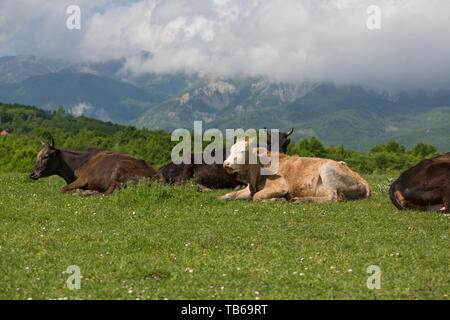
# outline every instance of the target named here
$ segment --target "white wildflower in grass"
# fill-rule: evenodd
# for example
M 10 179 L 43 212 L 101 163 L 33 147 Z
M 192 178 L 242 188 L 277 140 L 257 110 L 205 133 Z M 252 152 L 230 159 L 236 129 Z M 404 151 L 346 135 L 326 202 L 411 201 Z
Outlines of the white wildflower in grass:
M 330 266 L 330 268 L 332 271 L 335 267 L 334 266 Z
M 304 273 L 300 273 L 299 276 L 304 276 Z
M 352 269 L 348 269 L 348 272 L 352 272 Z

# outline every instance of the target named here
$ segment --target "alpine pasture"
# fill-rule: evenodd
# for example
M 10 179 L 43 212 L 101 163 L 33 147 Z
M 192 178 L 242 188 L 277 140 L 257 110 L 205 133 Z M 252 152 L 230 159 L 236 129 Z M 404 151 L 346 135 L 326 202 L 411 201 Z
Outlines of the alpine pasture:
M 435 212 L 399 211 L 390 203 L 387 190 L 393 174 L 371 174 L 361 175 L 372 185 L 373 195 L 367 200 L 332 203 L 305 203 L 301 204 L 241 201 L 220 201 L 215 198 L 230 190 L 199 192 L 193 183 L 180 187 L 163 186 L 156 183 L 149 188 L 144 185 L 130 186 L 110 196 L 98 197 L 75 196 L 59 193 L 64 181 L 56 176 L 36 181 L 21 173 L 0 173 L 0 299 L 9 299 L 447 299 L 450 291 L 449 275 L 449 215 Z M 69 290 L 67 267 L 79 266 L 81 275 L 80 289 Z M 367 267 L 377 265 L 381 271 L 379 289 L 369 289 Z

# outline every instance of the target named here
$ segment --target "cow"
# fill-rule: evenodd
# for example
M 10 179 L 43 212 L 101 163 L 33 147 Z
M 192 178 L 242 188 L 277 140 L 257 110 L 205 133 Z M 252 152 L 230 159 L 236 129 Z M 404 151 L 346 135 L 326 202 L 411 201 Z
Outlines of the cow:
M 224 169 L 222 165 L 214 163 L 210 164 L 203 163 L 199 164 L 194 164 L 194 155 L 189 153 L 190 161 L 187 163 L 176 164 L 172 162 L 159 168 L 158 171 L 161 175 L 163 179 L 163 183 L 177 186 L 184 185 L 188 180 L 192 179 L 201 186 L 208 188 L 234 188 L 242 186 L 243 182 L 238 179 L 237 174 L 228 174 Z M 224 153 L 223 157 L 225 158 L 226 149 L 218 151 Z M 214 156 L 214 150 L 211 155 Z
M 29 175 L 31 179 L 36 180 L 40 178 L 57 175 L 63 178 L 67 184 L 60 191 L 64 193 L 75 193 L 80 192 L 84 195 L 107 195 L 111 194 L 116 190 L 120 190 L 121 184 L 128 182 L 136 184 L 142 178 L 149 178 L 150 183 L 161 179 L 158 172 L 144 161 L 126 154 L 115 152 L 105 149 L 92 148 L 81 151 L 75 151 L 56 149 L 52 138 L 50 144 L 41 141 L 42 149 L 38 154 L 36 163 Z
M 238 174 L 231 174 L 226 172 L 221 163 L 205 164 L 207 163 L 195 164 L 194 161 L 194 156 L 191 154 L 185 156 L 191 159 L 188 163 L 175 164 L 172 162 L 163 166 L 157 171 L 162 175 L 164 183 L 175 185 L 183 185 L 187 180 L 192 179 L 197 183 L 208 188 L 225 188 L 232 189 L 241 187 L 245 184 L 238 176 Z M 292 134 L 294 129 L 293 128 L 287 132 L 279 132 L 279 151 L 282 153 L 286 153 L 290 140 L 288 137 Z M 267 132 L 267 145 L 270 151 L 271 147 L 271 132 L 264 128 Z M 222 159 L 226 159 L 229 148 L 220 150 L 217 152 L 222 152 Z M 213 150 L 211 155 L 213 158 L 215 154 Z M 202 159 L 204 159 L 206 155 L 202 155 Z
M 218 198 L 223 200 L 241 199 L 304 202 L 308 201 L 323 202 L 334 202 L 357 199 L 364 199 L 370 197 L 371 191 L 369 184 L 356 173 L 349 169 L 345 163 L 327 159 L 303 157 L 268 152 L 265 148 L 257 147 L 251 139 L 245 137 L 237 140 L 231 149 L 230 156 L 225 160 L 223 166 L 228 173 L 237 173 L 249 183 L 248 187 L 242 190 L 229 193 Z M 271 169 L 267 159 L 272 159 L 278 157 L 278 169 Z M 250 155 L 254 155 L 257 161 L 250 163 Z M 265 175 L 261 174 L 261 168 L 266 168 Z
M 450 152 L 430 159 L 421 160 L 421 162 L 405 171 L 391 184 L 389 192 L 390 198 L 395 207 L 401 210 L 412 209 L 427 211 L 431 211 L 450 212 Z
M 293 128 L 286 132 L 279 132 L 279 153 L 281 153 L 286 154 L 288 145 L 291 141 L 288 137 L 293 133 L 294 129 Z M 268 151 L 272 151 L 271 148 L 271 141 L 272 143 L 271 135 L 271 131 L 264 127 L 266 131 L 267 135 L 267 147 Z

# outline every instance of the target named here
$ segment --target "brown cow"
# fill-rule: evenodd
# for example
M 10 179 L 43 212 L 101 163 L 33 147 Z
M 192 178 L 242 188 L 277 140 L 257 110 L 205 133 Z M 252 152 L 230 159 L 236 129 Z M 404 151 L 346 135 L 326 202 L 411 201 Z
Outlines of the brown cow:
M 232 189 L 244 185 L 244 183 L 235 172 L 231 174 L 226 172 L 221 163 L 205 164 L 207 163 L 195 164 L 193 155 L 186 155 L 186 157 L 190 157 L 190 163 L 184 163 L 178 164 L 170 163 L 161 167 L 158 171 L 162 176 L 165 183 L 176 185 L 183 185 L 187 180 L 192 179 L 197 183 L 208 188 L 225 188 Z M 280 132 L 278 136 L 279 142 L 279 151 L 282 153 L 286 153 L 290 140 L 288 137 L 292 134 L 294 129 L 292 129 L 287 132 Z M 267 144 L 269 151 L 271 147 L 271 134 L 269 129 L 267 132 Z M 217 151 L 223 153 L 222 159 L 226 159 L 227 153 L 229 154 L 229 147 L 228 149 L 224 149 Z M 210 155 L 214 158 L 214 150 Z
M 111 194 L 116 190 L 120 189 L 121 184 L 130 181 L 135 184 L 142 178 L 149 178 L 151 182 L 160 178 L 158 172 L 144 161 L 126 154 L 115 152 L 105 149 L 90 148 L 83 151 L 74 151 L 55 149 L 53 138 L 51 144 L 41 142 L 43 149 L 39 152 L 35 166 L 29 175 L 31 179 L 37 179 L 57 174 L 66 181 L 67 185 L 62 188 L 60 192 L 66 192 L 70 193 L 82 190 L 90 190 L 81 194 Z
M 231 148 L 231 153 L 224 163 L 224 168 L 229 172 L 239 173 L 250 185 L 243 190 L 226 194 L 218 199 L 288 200 L 298 202 L 312 201 L 323 202 L 329 201 L 334 202 L 355 199 L 363 199 L 369 197 L 371 193 L 369 184 L 356 173 L 349 169 L 345 163 L 326 159 L 299 157 L 267 152 L 265 148 L 257 148 L 248 137 L 237 140 L 236 144 Z M 270 164 L 262 164 L 272 156 L 278 156 L 278 169 L 265 175 L 261 175 L 261 168 L 268 169 Z M 255 155 L 257 162 L 251 165 L 249 161 L 251 154 Z
M 389 193 L 392 202 L 399 210 L 412 209 L 432 211 L 450 212 L 450 152 L 430 159 L 424 160 L 402 173 L 397 180 L 392 183 Z

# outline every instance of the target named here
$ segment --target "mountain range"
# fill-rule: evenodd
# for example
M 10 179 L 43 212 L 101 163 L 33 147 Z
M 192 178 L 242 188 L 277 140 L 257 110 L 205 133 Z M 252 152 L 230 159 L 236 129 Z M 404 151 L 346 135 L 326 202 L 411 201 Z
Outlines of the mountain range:
M 138 75 L 125 71 L 126 58 L 97 63 L 76 63 L 55 59 L 45 59 L 27 56 L 0 57 L 0 101 L 6 103 L 17 103 L 31 105 L 51 111 L 62 105 L 66 111 L 78 116 L 82 115 L 108 121 L 152 129 L 162 129 L 170 131 L 178 127 L 192 129 L 194 120 L 203 120 L 203 130 L 210 128 L 278 128 L 282 130 L 295 129 L 293 136 L 295 140 L 306 137 L 315 136 L 327 145 L 344 144 L 345 147 L 366 152 L 371 146 L 394 139 L 410 148 L 420 141 L 433 144 L 441 151 L 450 151 L 450 88 L 431 90 L 413 90 L 396 92 L 371 88 L 360 85 L 338 85 L 320 82 L 284 83 L 261 77 L 214 78 L 200 74 L 175 73 L 171 74 L 145 73 Z M 152 59 L 151 54 L 142 52 L 141 59 Z

